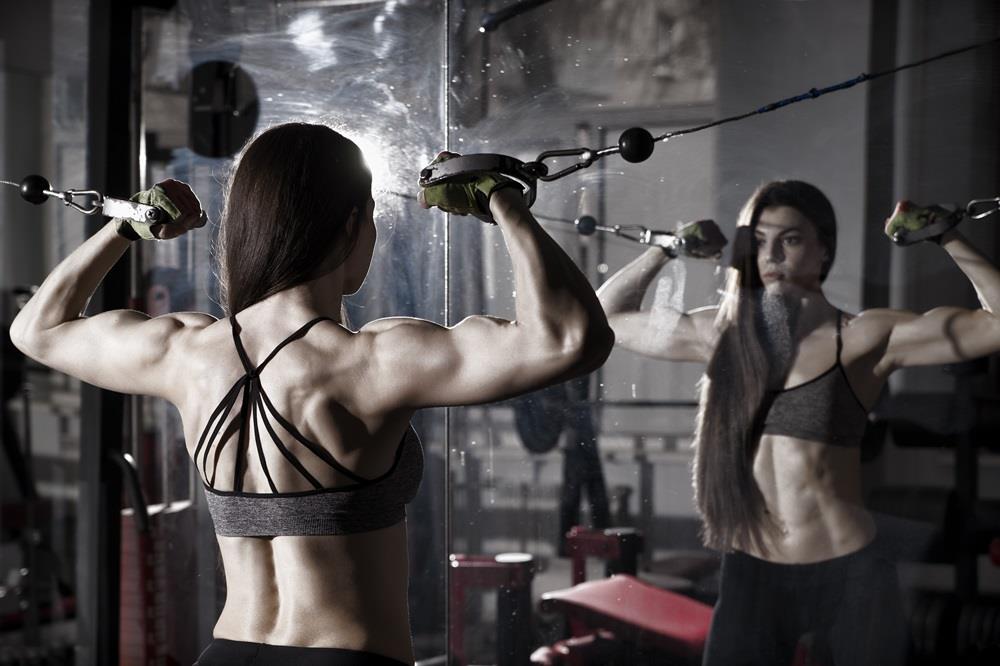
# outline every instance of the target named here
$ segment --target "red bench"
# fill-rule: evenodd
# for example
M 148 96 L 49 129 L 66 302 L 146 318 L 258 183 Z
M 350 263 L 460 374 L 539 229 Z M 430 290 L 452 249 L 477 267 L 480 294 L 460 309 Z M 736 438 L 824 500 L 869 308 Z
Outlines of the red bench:
M 543 594 L 540 608 L 547 612 L 558 612 L 567 618 L 573 636 L 580 637 L 603 630 L 610 631 L 618 641 L 638 646 L 645 651 L 654 651 L 676 661 L 692 663 L 699 663 L 707 639 L 713 607 L 682 595 L 650 585 L 630 575 L 621 574 L 605 579 L 582 583 L 567 589 Z

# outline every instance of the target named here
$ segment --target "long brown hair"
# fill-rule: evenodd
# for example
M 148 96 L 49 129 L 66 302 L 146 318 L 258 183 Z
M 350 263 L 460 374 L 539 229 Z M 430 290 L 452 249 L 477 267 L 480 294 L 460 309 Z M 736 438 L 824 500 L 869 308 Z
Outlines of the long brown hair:
M 349 256 L 357 241 L 361 215 L 365 212 L 371 192 L 371 173 L 357 144 L 326 126 L 302 123 L 287 123 L 267 129 L 247 145 L 238 159 L 228 188 L 217 248 L 221 301 L 228 317 L 276 293 L 316 278 L 323 263 L 336 251 L 334 268 Z M 358 221 L 350 226 L 348 222 L 354 209 L 358 211 Z
M 696 425 L 694 477 L 696 504 L 703 520 L 702 538 L 707 546 L 721 550 L 753 548 L 762 553 L 767 553 L 767 539 L 777 533 L 778 526 L 768 512 L 764 498 L 753 476 L 753 462 L 760 440 L 768 388 L 783 386 L 787 369 L 770 362 L 764 343 L 759 299 L 763 286 L 757 266 L 754 230 L 764 209 L 773 206 L 790 206 L 814 223 L 820 241 L 828 251 L 819 278 L 825 280 L 834 258 L 836 246 L 836 218 L 830 202 L 817 187 L 804 182 L 789 180 L 768 183 L 758 188 L 741 210 L 723 297 L 716 320 L 719 338 L 699 387 L 699 408 Z

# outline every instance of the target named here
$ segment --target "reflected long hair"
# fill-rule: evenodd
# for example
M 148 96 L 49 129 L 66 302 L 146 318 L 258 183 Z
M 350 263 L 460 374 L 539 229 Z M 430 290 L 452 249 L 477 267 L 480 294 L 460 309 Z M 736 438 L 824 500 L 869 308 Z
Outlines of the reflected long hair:
M 358 145 L 325 125 L 289 123 L 269 128 L 249 142 L 238 159 L 227 191 L 218 242 L 220 296 L 226 315 L 230 316 L 276 293 L 319 277 L 324 263 L 335 252 L 332 268 L 339 266 L 356 246 L 363 215 L 371 195 L 371 174 Z M 359 212 L 355 224 L 347 224 L 354 210 Z
M 719 337 L 705 373 L 699 383 L 699 408 L 696 423 L 694 477 L 696 505 L 703 521 L 702 538 L 707 546 L 723 551 L 752 548 L 766 555 L 768 539 L 777 533 L 778 526 L 770 514 L 753 474 L 753 462 L 759 445 L 768 389 L 783 386 L 787 369 L 770 362 L 765 346 L 760 299 L 763 287 L 757 265 L 754 231 L 764 208 L 789 205 L 815 224 L 820 242 L 827 248 L 827 257 L 819 278 L 824 281 L 833 262 L 836 246 L 836 220 L 832 205 L 819 189 L 805 182 L 789 180 L 767 183 L 757 189 L 741 210 L 723 297 L 715 322 Z

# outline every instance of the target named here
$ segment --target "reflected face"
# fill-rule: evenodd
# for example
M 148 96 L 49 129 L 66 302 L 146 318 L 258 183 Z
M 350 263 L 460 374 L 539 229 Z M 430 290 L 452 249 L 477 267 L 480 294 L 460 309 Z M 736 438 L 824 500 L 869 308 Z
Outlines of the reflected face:
M 374 220 L 374 199 L 370 198 L 364 212 L 361 215 L 357 243 L 345 262 L 344 294 L 349 295 L 357 292 L 361 287 L 369 271 L 377 238 L 377 232 Z
M 772 291 L 781 291 L 794 287 L 814 291 L 820 290 L 822 267 L 828 256 L 828 251 L 819 239 L 815 225 L 796 209 L 788 206 L 766 207 L 761 213 L 754 231 L 754 240 L 758 270 L 765 289 Z

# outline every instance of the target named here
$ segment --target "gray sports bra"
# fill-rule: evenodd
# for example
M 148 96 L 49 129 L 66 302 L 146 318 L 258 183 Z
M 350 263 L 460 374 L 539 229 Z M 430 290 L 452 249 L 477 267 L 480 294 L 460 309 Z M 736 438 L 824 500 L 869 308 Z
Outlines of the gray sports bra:
M 423 472 L 423 451 L 413 427 L 408 428 L 397 448 L 393 464 L 387 472 L 375 478 L 366 479 L 344 467 L 324 448 L 306 438 L 288 421 L 279 414 L 259 382 L 259 373 L 286 344 L 305 335 L 312 326 L 329 317 L 319 317 L 307 323 L 279 344 L 259 367 L 254 367 L 241 343 L 236 316 L 231 316 L 235 345 L 246 372 L 231 388 L 211 416 L 200 438 L 193 457 L 203 476 L 207 502 L 217 534 L 221 536 L 290 536 L 351 534 L 385 528 L 403 520 L 406 506 L 416 495 Z M 272 492 L 246 493 L 242 491 L 247 465 L 247 452 L 241 447 L 235 457 L 234 488 L 231 492 L 214 489 L 217 464 L 208 472 L 209 456 L 217 463 L 222 450 L 233 438 L 216 441 L 225 424 L 241 390 L 244 398 L 238 416 L 240 422 L 238 442 L 242 442 L 252 414 L 260 416 L 270 436 L 270 443 L 265 445 L 256 427 L 254 440 L 259 462 Z M 332 488 L 323 487 L 281 440 L 269 419 L 268 414 L 288 433 L 306 448 L 309 453 L 352 481 L 348 484 Z M 310 490 L 280 493 L 267 466 L 264 446 L 273 446 L 294 469 L 314 487 Z
M 783 435 L 838 446 L 852 447 L 860 445 L 867 423 L 867 411 L 851 386 L 841 361 L 842 342 L 841 335 L 841 323 L 842 313 L 838 312 L 836 362 L 831 368 L 813 379 L 799 385 L 778 391 L 769 392 L 764 407 L 766 415 L 762 432 L 766 434 Z

